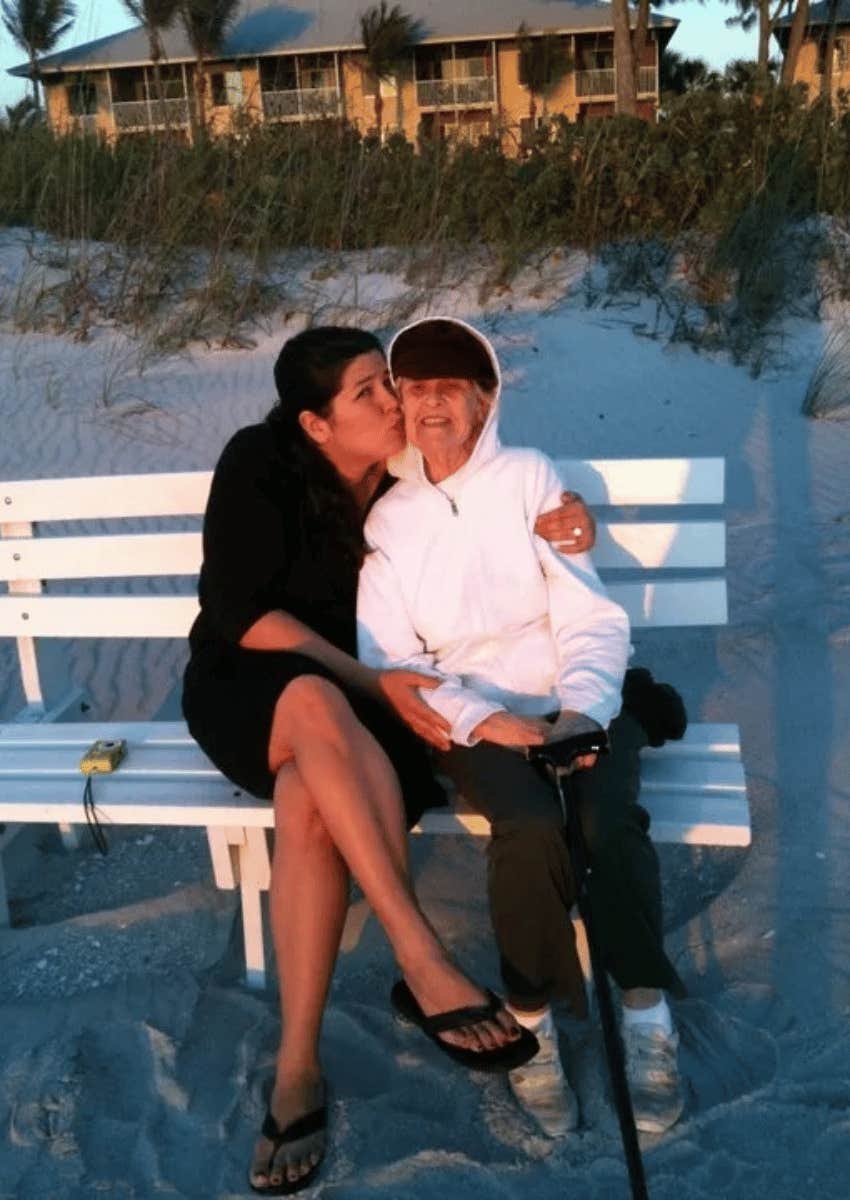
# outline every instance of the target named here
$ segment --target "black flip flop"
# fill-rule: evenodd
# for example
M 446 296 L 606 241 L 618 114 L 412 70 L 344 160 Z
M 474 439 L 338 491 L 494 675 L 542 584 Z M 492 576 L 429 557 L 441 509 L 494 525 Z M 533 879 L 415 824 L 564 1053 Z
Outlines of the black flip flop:
M 539 1042 L 533 1033 L 521 1027 L 521 1037 L 494 1049 L 476 1051 L 456 1046 L 446 1042 L 438 1035 L 494 1018 L 504 1010 L 504 1003 L 491 991 L 487 989 L 488 1004 L 465 1007 L 427 1017 L 424 1013 L 404 980 L 399 980 L 393 986 L 391 996 L 392 1005 L 402 1017 L 418 1026 L 440 1049 L 456 1062 L 469 1068 L 485 1072 L 498 1072 L 511 1070 L 528 1062 L 539 1050 Z
M 274 1144 L 269 1160 L 270 1167 L 268 1173 L 271 1174 L 271 1165 L 281 1147 L 299 1141 L 327 1128 L 327 1103 L 292 1122 L 281 1131 L 269 1108 L 266 1113 L 260 1134 Z M 294 1194 L 310 1186 L 314 1180 L 323 1163 L 323 1158 L 296 1181 L 284 1179 L 280 1184 L 259 1187 L 249 1180 L 249 1185 L 256 1194 L 267 1196 L 282 1196 Z

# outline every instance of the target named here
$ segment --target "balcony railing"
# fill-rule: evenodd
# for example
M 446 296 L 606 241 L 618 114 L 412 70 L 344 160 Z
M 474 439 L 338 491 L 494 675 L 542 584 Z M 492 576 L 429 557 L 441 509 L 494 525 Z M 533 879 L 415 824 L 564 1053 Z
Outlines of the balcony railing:
M 121 130 L 158 129 L 163 128 L 189 125 L 189 108 L 187 99 L 165 99 L 160 101 L 153 99 L 149 101 L 113 102 L 112 107 L 116 129 Z
M 613 98 L 616 94 L 616 70 L 612 68 L 602 69 L 581 70 L 576 72 L 576 95 L 580 97 L 598 97 Z M 638 95 L 655 94 L 657 87 L 657 74 L 655 66 L 641 66 L 638 73 Z
M 266 119 L 277 120 L 297 119 L 307 117 L 338 116 L 341 111 L 341 99 L 336 87 L 278 91 L 262 91 L 263 110 Z
M 416 80 L 417 101 L 419 108 L 452 108 L 465 107 L 482 104 L 492 104 L 495 100 L 495 79 L 491 76 L 469 78 L 458 80 Z

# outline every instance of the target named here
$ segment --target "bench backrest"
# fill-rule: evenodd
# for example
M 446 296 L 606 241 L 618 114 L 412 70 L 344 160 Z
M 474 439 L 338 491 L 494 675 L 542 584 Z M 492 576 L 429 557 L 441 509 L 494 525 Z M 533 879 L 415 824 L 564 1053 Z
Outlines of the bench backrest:
M 0 596 L 0 637 L 16 638 L 27 700 L 40 701 L 34 639 L 58 637 L 185 637 L 197 611 L 195 595 L 105 595 L 97 590 L 97 580 L 196 576 L 201 563 L 200 525 L 192 531 L 39 534 L 39 524 L 172 517 L 202 517 L 206 503 L 212 472 L 196 472 L 60 479 L 0 483 L 0 580 L 7 584 L 7 594 Z M 634 627 L 725 624 L 727 618 L 725 568 L 725 527 L 720 510 L 724 497 L 724 461 L 718 458 L 627 460 L 558 460 L 557 465 L 566 486 L 581 493 L 599 516 L 598 548 L 593 555 L 612 595 L 627 609 Z M 62 582 L 90 580 L 85 594 L 62 594 Z

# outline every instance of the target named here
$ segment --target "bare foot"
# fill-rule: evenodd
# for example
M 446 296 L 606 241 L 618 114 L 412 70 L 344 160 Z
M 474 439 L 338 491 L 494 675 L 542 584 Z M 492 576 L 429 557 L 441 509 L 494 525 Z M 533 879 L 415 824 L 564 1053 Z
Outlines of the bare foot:
M 275 1155 L 273 1142 L 261 1135 L 255 1146 L 250 1173 L 250 1181 L 253 1187 L 260 1189 L 279 1186 L 283 1181 L 296 1182 L 322 1159 L 326 1144 L 326 1130 L 320 1130 L 299 1140 L 280 1147 Z M 281 1131 L 293 1122 L 320 1107 L 324 1098 L 324 1083 L 319 1072 L 299 1078 L 287 1077 L 285 1084 L 276 1081 L 269 1107 L 273 1118 Z
M 403 969 L 405 980 L 425 1015 L 430 1016 L 460 1008 L 486 1006 L 489 1002 L 489 997 L 447 959 L 443 957 L 413 966 L 408 963 Z M 492 1018 L 439 1034 L 439 1038 L 449 1044 L 474 1051 L 493 1050 L 512 1042 L 521 1036 L 521 1030 L 513 1017 L 505 1008 Z

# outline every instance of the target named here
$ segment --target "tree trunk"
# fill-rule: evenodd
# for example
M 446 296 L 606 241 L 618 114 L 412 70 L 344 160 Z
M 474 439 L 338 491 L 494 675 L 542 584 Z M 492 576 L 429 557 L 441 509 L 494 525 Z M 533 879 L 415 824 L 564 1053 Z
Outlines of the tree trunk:
M 636 95 L 640 93 L 640 70 L 643 63 L 644 52 L 648 44 L 648 36 L 650 11 L 649 0 L 639 0 L 636 25 L 632 35 L 632 43 L 634 66 L 635 91 Z
M 205 93 L 206 89 L 206 70 L 205 57 L 199 53 L 196 61 L 194 85 L 195 99 L 195 131 L 202 136 L 206 131 Z
M 39 79 L 39 73 L 36 55 L 32 51 L 30 54 L 30 62 L 32 78 L 33 96 L 34 103 L 37 111 L 40 112 L 41 107 L 38 81 Z
M 535 94 L 533 90 L 530 90 L 529 107 L 529 116 L 533 128 L 537 113 L 537 108 Z
M 614 31 L 614 56 L 616 80 L 616 98 L 615 109 L 619 113 L 633 116 L 637 116 L 637 101 L 635 83 L 635 71 L 630 28 L 630 13 L 628 0 L 613 0 L 612 8 Z
M 831 105 L 832 99 L 833 65 L 836 35 L 838 0 L 830 0 L 828 12 L 828 27 L 820 95 Z
M 759 0 L 758 56 L 757 61 L 757 76 L 759 85 L 763 87 L 768 80 L 770 40 L 772 28 L 770 5 L 770 0 Z
M 378 77 L 376 80 L 376 87 L 374 107 L 377 135 L 380 143 L 382 140 L 383 98 L 381 92 L 381 81 Z
M 790 29 L 789 38 L 782 67 L 781 82 L 790 87 L 795 81 L 796 72 L 805 31 L 808 21 L 810 0 L 797 0 Z

